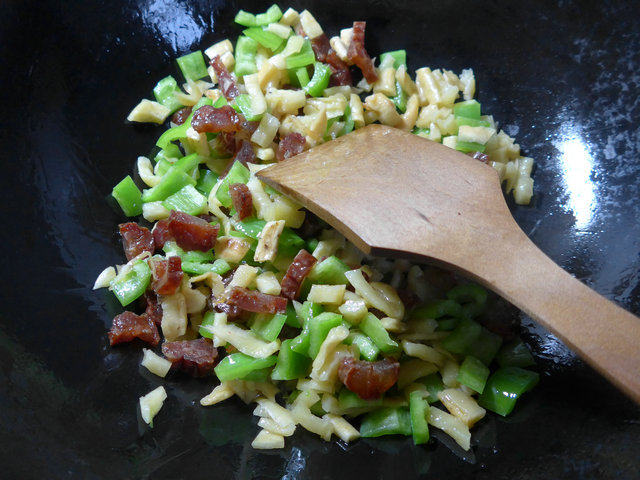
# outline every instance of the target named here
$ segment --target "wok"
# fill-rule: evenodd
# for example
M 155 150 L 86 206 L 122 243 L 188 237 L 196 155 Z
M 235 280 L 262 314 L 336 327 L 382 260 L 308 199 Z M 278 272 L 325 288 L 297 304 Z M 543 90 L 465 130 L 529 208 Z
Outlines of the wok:
M 105 200 L 115 182 L 130 172 L 137 155 L 149 153 L 160 130 L 155 127 L 125 125 L 124 118 L 141 97 L 149 97 L 156 80 L 175 72 L 174 57 L 239 33 L 231 20 L 239 7 L 254 12 L 265 11 L 267 2 L 180 1 L 176 0 L 103 1 L 5 0 L 0 6 L 1 114 L 2 270 L 0 325 L 0 462 L 3 479 L 121 478 L 377 478 L 578 479 L 637 478 L 640 467 L 640 409 L 575 357 L 562 343 L 521 314 L 508 310 L 522 321 L 523 335 L 535 353 L 542 376 L 540 386 L 519 403 L 513 415 L 505 419 L 491 415 L 475 430 L 473 450 L 461 453 L 446 436 L 426 447 L 416 447 L 406 438 L 361 439 L 348 446 L 324 442 L 300 429 L 281 451 L 254 451 L 249 445 L 258 430 L 250 409 L 235 399 L 205 410 L 196 402 L 211 389 L 210 381 L 172 377 L 163 382 L 170 394 L 152 430 L 143 428 L 135 414 L 137 398 L 162 382 L 139 368 L 139 347 L 109 348 L 105 331 L 120 308 L 106 291 L 90 291 L 98 271 L 123 259 L 116 228 L 123 216 Z M 367 20 L 367 46 L 371 54 L 406 47 L 411 70 L 424 65 L 451 69 L 474 68 L 480 102 L 536 161 L 535 196 L 530 207 L 511 206 L 518 223 L 551 258 L 599 292 L 636 314 L 640 313 L 640 149 L 639 133 L 640 39 L 633 2 L 589 2 L 353 1 L 304 2 L 328 32 L 334 33 L 355 19 Z M 501 259 L 499 244 L 495 247 L 495 262 Z

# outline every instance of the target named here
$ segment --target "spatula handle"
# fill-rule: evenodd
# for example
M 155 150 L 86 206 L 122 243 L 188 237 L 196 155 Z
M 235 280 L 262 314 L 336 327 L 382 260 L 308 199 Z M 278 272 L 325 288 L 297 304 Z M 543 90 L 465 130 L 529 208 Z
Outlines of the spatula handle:
M 478 257 L 470 267 L 471 272 L 477 275 L 485 284 L 525 312 L 560 338 L 589 364 L 640 404 L 640 319 L 595 292 L 563 270 L 533 244 L 517 226 L 506 245 L 505 254 L 499 263 L 494 260 L 488 261 Z

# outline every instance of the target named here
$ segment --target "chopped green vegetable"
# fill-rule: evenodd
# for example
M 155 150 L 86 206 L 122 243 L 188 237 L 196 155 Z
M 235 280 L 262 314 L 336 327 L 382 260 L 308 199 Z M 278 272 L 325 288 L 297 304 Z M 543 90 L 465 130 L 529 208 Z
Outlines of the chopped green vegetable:
M 132 265 L 131 270 L 126 273 L 121 273 L 110 281 L 110 288 L 118 299 L 122 306 L 126 306 L 144 294 L 150 282 L 151 276 L 151 270 L 145 260 L 139 260 Z
M 463 310 L 463 317 L 472 318 L 480 314 L 484 309 L 488 296 L 486 289 L 475 284 L 465 284 L 463 285 L 458 285 L 447 292 L 447 297 L 451 300 L 461 305 Z
M 354 130 L 355 126 L 355 124 L 352 116 L 351 111 L 350 105 L 347 105 L 343 116 L 344 118 L 344 128 L 341 134 L 344 135 L 349 133 Z
M 343 323 L 343 315 L 327 312 L 320 314 L 309 321 L 309 355 L 312 359 L 316 357 L 320 349 L 322 343 L 323 343 L 331 329 L 340 325 Z
M 255 332 L 259 336 L 266 341 L 269 342 L 275 341 L 278 337 L 286 321 L 286 315 L 280 314 L 270 315 L 272 314 L 258 314 L 251 326 L 251 330 Z
M 351 409 L 372 408 L 379 407 L 383 405 L 383 398 L 368 400 L 361 399 L 357 394 L 349 390 L 345 386 L 340 392 L 338 398 L 338 402 L 341 409 Z
M 203 337 L 211 339 L 213 338 L 213 334 L 206 328 L 202 327 L 212 326 L 214 324 L 215 312 L 211 311 L 205 312 L 205 314 L 199 328 L 199 334 Z
M 309 273 L 308 278 L 313 284 L 329 284 L 333 285 L 344 284 L 348 284 L 345 272 L 349 271 L 350 267 L 346 265 L 343 261 L 332 255 L 320 262 L 316 263 Z
M 177 61 L 179 67 L 185 79 L 195 81 L 205 77 L 208 75 L 207 69 L 202 52 L 199 50 L 178 58 Z
M 187 185 L 195 185 L 197 181 L 180 169 L 172 166 L 162 178 L 159 184 L 149 189 L 144 190 L 142 197 L 143 202 L 151 202 L 164 200 L 171 195 L 179 191 Z
M 489 379 L 482 394 L 478 400 L 479 405 L 500 415 L 505 416 L 509 414 L 513 409 L 517 400 L 520 396 L 533 388 L 539 382 L 539 374 L 516 367 L 502 367 L 492 374 Z
M 435 403 L 439 401 L 438 397 L 438 393 L 445 388 L 441 376 L 437 373 L 433 373 L 417 381 L 426 386 L 429 395 L 427 399 L 429 403 Z
M 286 65 L 287 69 L 295 69 L 309 65 L 313 64 L 315 61 L 315 56 L 310 42 L 307 38 L 303 44 L 302 48 L 298 53 L 291 55 L 286 58 Z
M 489 121 L 465 117 L 457 116 L 455 118 L 458 127 L 463 126 L 469 126 L 476 127 L 481 126 L 486 127 L 490 127 L 491 125 Z
M 112 195 L 122 209 L 126 216 L 131 217 L 142 214 L 142 205 L 143 201 L 141 192 L 135 184 L 131 177 L 132 176 L 127 176 L 114 187 L 112 191 Z
M 444 316 L 449 316 L 459 318 L 462 314 L 462 307 L 453 300 L 448 299 L 446 300 L 442 300 L 436 301 L 424 306 L 416 308 L 410 313 L 410 318 L 415 319 L 437 319 Z
M 249 170 L 239 161 L 235 161 L 228 173 L 221 182 L 217 191 L 216 192 L 216 197 L 222 205 L 228 208 L 232 206 L 231 198 L 229 192 L 229 185 L 236 183 L 241 183 L 245 184 L 249 181 L 250 174 Z
M 402 65 L 406 66 L 406 50 L 401 49 L 403 50 L 399 50 L 382 53 L 380 56 L 380 64 L 384 64 L 387 57 L 392 57 L 394 61 L 393 68 L 398 69 Z
M 170 148 L 171 142 L 185 138 L 186 138 L 186 132 L 190 125 L 190 121 L 188 120 L 181 125 L 173 127 L 165 131 L 159 138 L 155 144 L 161 149 L 165 149 Z
M 254 27 L 267 25 L 279 21 L 283 14 L 278 5 L 274 4 L 264 13 L 255 15 L 245 11 L 241 10 L 236 14 L 235 21 L 237 24 L 248 27 Z
M 314 71 L 313 76 L 309 82 L 303 88 L 307 94 L 313 97 L 317 97 L 321 96 L 326 88 L 328 87 L 331 74 L 331 70 L 329 66 L 320 62 L 316 62 L 314 65 Z
M 461 354 L 465 353 L 469 348 L 477 339 L 481 332 L 481 326 L 473 320 L 467 319 L 462 319 L 458 325 L 442 342 L 442 347 L 451 352 Z
M 422 391 L 415 391 L 410 394 L 409 404 L 412 435 L 414 444 L 417 445 L 427 443 L 429 439 L 429 432 L 427 420 L 427 416 L 429 411 L 429 403 L 424 399 Z
M 455 103 L 453 108 L 455 116 L 470 118 L 479 120 L 481 115 L 481 105 L 475 100 L 470 100 L 466 101 Z
M 299 335 L 293 339 L 291 348 L 297 353 L 309 356 L 310 336 L 310 324 L 313 318 L 321 314 L 323 309 L 321 305 L 306 301 L 303 305 L 300 312 L 300 318 L 299 319 L 302 325 L 303 329 Z
M 489 365 L 499 350 L 502 343 L 502 337 L 482 327 L 479 335 L 475 341 L 471 344 L 465 353 L 474 356 L 486 365 Z
M 254 115 L 253 110 L 251 98 L 248 94 L 242 94 L 237 96 L 234 100 L 235 105 L 231 105 L 244 116 L 247 121 L 258 121 L 262 118 L 262 114 L 258 115 Z
M 246 36 L 240 36 L 237 41 L 235 52 L 235 66 L 234 73 L 239 79 L 245 75 L 252 74 L 257 72 L 256 55 L 258 44 L 256 41 Z
M 306 87 L 310 80 L 307 68 L 308 67 L 304 66 L 296 69 L 289 70 L 289 79 L 293 86 L 302 88 Z
M 360 323 L 359 327 L 374 343 L 383 353 L 392 353 L 398 350 L 398 343 L 391 339 L 388 333 L 378 318 L 373 313 L 367 313 L 367 314 Z
M 400 84 L 396 80 L 396 95 L 392 99 L 396 107 L 400 112 L 404 113 L 406 110 L 408 97 L 402 88 Z
M 228 262 L 222 259 L 217 259 L 212 263 L 207 263 L 184 261 L 182 263 L 182 270 L 187 273 L 195 275 L 201 275 L 210 272 L 215 273 L 219 275 L 223 275 L 232 269 Z
M 464 153 L 475 152 L 475 151 L 480 152 L 484 152 L 485 148 L 485 145 L 475 142 L 469 142 L 457 140 L 455 149 Z
M 346 344 L 350 345 L 354 345 L 357 347 L 361 357 L 362 357 L 369 361 L 375 361 L 380 350 L 372 341 L 369 337 L 359 332 L 351 332 L 345 341 Z
M 280 236 L 278 242 L 278 253 L 287 256 L 295 256 L 305 245 L 305 241 L 290 228 L 285 226 Z M 235 222 L 234 226 L 237 231 L 240 232 L 250 239 L 257 240 L 262 230 L 266 224 L 264 220 L 252 218 L 248 218 L 242 221 Z M 220 191 L 221 185 L 217 192 Z
M 298 353 L 292 349 L 292 339 L 289 339 L 282 342 L 278 355 L 276 365 L 271 374 L 271 378 L 274 380 L 294 380 L 305 376 L 312 361 L 305 355 Z
M 187 185 L 177 192 L 166 198 L 163 202 L 163 206 L 169 210 L 181 211 L 190 215 L 196 215 L 201 214 L 207 204 L 207 199 L 191 185 Z
M 273 366 L 276 362 L 277 356 L 272 356 L 265 358 L 254 358 L 242 353 L 233 353 L 223 358 L 214 370 L 219 380 L 223 382 L 242 378 L 251 372 Z
M 398 434 L 410 436 L 412 432 L 411 425 L 411 420 L 409 410 L 405 408 L 395 408 L 387 407 L 369 413 L 365 415 L 362 421 L 360 431 L 361 436 L 365 438 L 375 437 Z
M 490 372 L 488 367 L 483 362 L 472 356 L 467 356 L 460 367 L 458 372 L 457 381 L 466 386 L 479 393 L 483 392 L 486 382 Z
M 200 171 L 198 180 L 195 187 L 199 192 L 206 196 L 208 196 L 214 186 L 218 180 L 218 175 L 208 169 L 201 169 Z
M 259 27 L 254 27 L 243 30 L 243 34 L 250 38 L 254 40 L 264 47 L 272 51 L 275 51 L 283 45 L 284 39 L 273 33 L 265 30 Z
M 504 346 L 497 354 L 496 359 L 501 367 L 511 366 L 516 367 L 526 367 L 536 365 L 533 357 L 527 346 L 519 338 Z
M 158 82 L 154 88 L 153 91 L 156 101 L 170 109 L 170 113 L 173 113 L 184 106 L 182 104 L 173 94 L 180 91 L 176 81 L 173 76 L 169 75 Z
M 210 262 L 214 262 L 214 254 L 212 250 L 205 252 L 195 250 L 191 251 L 185 251 L 178 246 L 175 241 L 166 241 L 162 248 L 165 253 L 177 255 L 181 257 L 183 264 L 190 262 L 197 263 Z

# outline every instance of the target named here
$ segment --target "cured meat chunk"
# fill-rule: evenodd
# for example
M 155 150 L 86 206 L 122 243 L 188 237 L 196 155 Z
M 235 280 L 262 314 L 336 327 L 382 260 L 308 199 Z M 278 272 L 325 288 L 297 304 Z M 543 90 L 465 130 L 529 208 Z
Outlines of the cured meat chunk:
M 369 84 L 374 84 L 378 77 L 372 61 L 365 48 L 365 30 L 366 22 L 360 21 L 353 23 L 353 37 L 348 49 L 348 53 L 347 53 L 349 60 L 360 68 L 366 80 Z
M 237 183 L 229 185 L 229 192 L 232 200 L 233 206 L 237 212 L 238 219 L 241 220 L 252 215 L 253 202 L 251 193 L 246 185 L 242 183 Z
M 281 313 L 285 313 L 287 304 L 287 299 L 279 296 L 265 294 L 255 290 L 250 290 L 243 287 L 233 287 L 230 292 L 226 303 L 233 306 L 236 306 L 242 310 L 258 313 L 267 313 L 272 314 Z
M 154 237 L 148 229 L 140 226 L 134 222 L 129 222 L 119 225 L 119 230 L 122 237 L 123 247 L 127 260 L 130 260 L 134 258 L 145 251 L 153 254 L 155 248 L 154 243 Z
M 244 118 L 234 110 L 231 106 L 227 105 L 217 108 L 210 105 L 203 105 L 195 112 L 192 118 L 191 125 L 193 129 L 200 133 L 236 132 L 242 130 L 244 122 Z
M 339 367 L 338 372 L 339 378 L 346 387 L 363 399 L 376 399 L 393 386 L 397 381 L 399 373 L 399 362 L 394 359 L 386 358 L 382 360 L 374 362 L 357 360 L 352 357 L 345 357 Z
M 240 94 L 236 83 L 233 77 L 229 72 L 219 56 L 214 56 L 210 63 L 216 74 L 219 86 L 225 98 L 230 101 Z
M 217 362 L 218 352 L 209 339 L 204 338 L 200 338 L 195 340 L 187 340 L 168 342 L 164 342 L 162 346 L 162 353 L 172 364 L 173 368 L 179 369 L 188 374 L 195 377 L 203 377 L 211 374 Z
M 185 213 L 172 210 L 169 219 L 169 231 L 176 242 L 182 249 L 190 251 L 190 250 L 207 251 L 212 249 L 215 243 L 220 225 L 213 225 L 200 218 Z
M 163 295 L 171 295 L 175 293 L 180 286 L 183 276 L 181 265 L 181 258 L 178 256 L 172 256 L 165 259 L 157 258 L 151 258 L 148 262 L 152 272 L 151 288 L 158 294 Z
M 171 239 L 171 234 L 169 230 L 169 220 L 164 219 L 158 221 L 153 228 L 152 231 L 155 247 L 156 249 L 161 249 L 167 241 Z
M 160 340 L 160 336 L 154 321 L 150 319 L 147 314 L 139 315 L 129 311 L 126 311 L 114 317 L 111 329 L 108 333 L 111 346 L 132 341 L 137 338 L 146 343 L 153 346 L 157 345 Z
M 309 253 L 302 248 L 293 260 L 283 278 L 281 284 L 281 294 L 286 297 L 292 300 L 298 296 L 300 288 L 304 279 L 315 264 L 317 260 Z
M 282 161 L 286 159 L 299 154 L 303 152 L 306 142 L 305 136 L 297 132 L 291 132 L 284 136 L 279 143 L 276 155 L 278 161 Z
M 184 107 L 175 112 L 171 118 L 171 122 L 177 125 L 181 125 L 185 122 L 192 111 L 192 107 L 188 106 L 189 107 Z

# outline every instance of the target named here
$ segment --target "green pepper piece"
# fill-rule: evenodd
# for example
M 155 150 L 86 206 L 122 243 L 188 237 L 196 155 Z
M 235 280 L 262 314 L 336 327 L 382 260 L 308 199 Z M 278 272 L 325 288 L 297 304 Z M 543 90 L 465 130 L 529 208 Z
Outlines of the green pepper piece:
M 115 186 L 112 191 L 112 195 L 122 209 L 126 216 L 131 217 L 142 214 L 142 194 L 130 176 L 127 176 Z
M 348 283 L 345 273 L 350 270 L 349 266 L 335 256 L 332 255 L 320 262 L 316 263 L 309 273 L 307 278 L 314 284 L 326 284 L 335 285 Z
M 485 145 L 475 142 L 470 142 L 457 140 L 455 149 L 464 153 L 475 152 L 475 151 L 483 153 L 485 149 Z
M 254 40 L 264 47 L 272 51 L 275 51 L 283 45 L 284 39 L 273 33 L 262 29 L 258 27 L 251 27 L 243 31 L 243 34 L 250 38 Z
M 218 175 L 208 169 L 200 169 L 199 177 L 195 187 L 199 192 L 206 196 L 208 196 L 214 186 L 218 180 Z
M 384 64 L 387 57 L 392 57 L 394 61 L 393 68 L 398 69 L 402 65 L 406 66 L 406 50 L 398 50 L 394 51 L 391 51 L 380 54 L 380 64 Z
M 343 116 L 344 120 L 344 127 L 342 132 L 341 135 L 344 135 L 349 133 L 354 130 L 355 124 L 352 116 L 351 111 L 350 105 L 347 105 Z
M 207 69 L 202 52 L 199 50 L 180 57 L 177 60 L 178 65 L 185 79 L 195 81 L 205 77 L 208 75 Z
M 369 337 L 359 332 L 351 332 L 345 341 L 346 344 L 351 345 L 356 345 L 360 354 L 360 356 L 364 358 L 369 361 L 375 361 L 380 350 L 372 341 Z
M 170 109 L 171 114 L 184 106 L 182 104 L 173 94 L 180 91 L 176 81 L 173 76 L 169 75 L 158 82 L 154 88 L 153 91 L 156 101 Z
M 468 318 L 472 318 L 480 314 L 484 309 L 488 296 L 486 289 L 475 284 L 466 284 L 464 285 L 459 285 L 453 288 L 447 293 L 447 297 L 451 300 L 462 305 L 463 315 Z
M 279 21 L 283 14 L 278 5 L 274 4 L 265 12 L 255 15 L 241 9 L 236 15 L 234 22 L 242 26 L 253 27 L 262 26 Z
M 526 344 L 523 343 L 521 339 L 517 339 L 504 346 L 498 353 L 496 357 L 498 364 L 502 367 L 510 366 L 517 367 L 526 367 L 535 365 L 534 359 Z
M 149 189 L 144 190 L 142 194 L 142 201 L 146 203 L 151 202 L 164 200 L 171 195 L 177 192 L 187 185 L 195 185 L 196 181 L 189 175 L 174 166 L 170 168 L 162 178 L 159 184 Z
M 453 108 L 455 116 L 458 116 L 475 119 L 480 119 L 481 113 L 481 105 L 475 100 L 470 100 L 466 101 L 455 103 Z
M 251 372 L 273 366 L 276 362 L 277 356 L 272 356 L 265 358 L 254 358 L 242 353 L 234 353 L 225 357 L 214 369 L 218 379 L 222 382 L 242 378 Z
M 429 439 L 429 432 L 427 420 L 427 416 L 429 411 L 429 403 L 424 399 L 422 391 L 415 391 L 410 394 L 409 404 L 412 435 L 414 444 L 417 445 L 427 443 Z
M 181 125 L 170 128 L 163 133 L 159 138 L 155 144 L 161 149 L 167 149 L 171 145 L 173 141 L 181 139 L 186 138 L 186 132 L 190 125 L 190 121 L 186 121 Z
M 286 321 L 286 315 L 280 314 L 270 315 L 272 314 L 257 314 L 251 327 L 251 330 L 255 332 L 259 336 L 266 341 L 269 342 L 275 341 L 278 337 Z
M 287 256 L 295 256 L 305 245 L 304 240 L 299 236 L 289 227 L 285 227 L 280 236 L 278 242 L 278 253 Z M 260 219 L 248 218 L 234 223 L 234 228 L 250 239 L 257 240 L 262 230 L 266 224 L 266 221 Z
M 309 356 L 310 336 L 310 326 L 311 320 L 322 312 L 322 307 L 318 304 L 306 301 L 303 305 L 299 319 L 303 327 L 302 331 L 298 336 L 293 339 L 291 349 L 297 353 Z
M 286 324 L 292 327 L 297 328 L 301 328 L 302 324 L 299 320 L 292 302 L 288 302 L 286 309 Z
M 212 262 L 214 259 L 214 254 L 212 250 L 206 252 L 196 251 L 197 250 L 189 251 L 185 251 L 178 246 L 174 241 L 171 240 L 166 242 L 162 248 L 164 252 L 168 254 L 171 253 L 180 256 L 183 262 L 191 262 L 195 263 Z
M 151 276 L 151 270 L 145 260 L 139 260 L 132 265 L 132 269 L 126 273 L 121 273 L 110 281 L 110 288 L 123 307 L 128 305 L 135 300 L 144 294 L 150 282 Z
M 223 275 L 232 269 L 228 262 L 222 259 L 217 259 L 212 263 L 207 263 L 184 261 L 182 263 L 182 270 L 187 273 L 195 275 L 201 275 L 206 273 L 211 272 L 215 273 L 219 275 Z
M 517 400 L 520 396 L 533 388 L 539 382 L 539 374 L 516 367 L 502 367 L 492 374 L 488 381 L 482 394 L 478 400 L 479 405 L 500 415 L 505 416 L 509 414 L 515 406 Z
M 458 127 L 463 126 L 469 126 L 476 127 L 481 126 L 486 127 L 490 127 L 491 125 L 489 121 L 471 118 L 456 116 L 455 119 Z
M 396 95 L 392 99 L 396 107 L 400 112 L 404 113 L 406 110 L 408 97 L 398 82 L 396 80 Z
M 328 87 L 331 74 L 331 70 L 329 66 L 320 62 L 316 62 L 314 65 L 314 72 L 312 77 L 308 84 L 304 87 L 304 91 L 309 95 L 315 97 L 322 96 L 324 90 Z
M 398 348 L 398 343 L 391 339 L 391 338 L 379 319 L 371 313 L 368 313 L 362 320 L 359 325 L 360 330 L 367 335 L 382 352 L 387 354 L 396 352 Z
M 291 70 L 313 64 L 315 61 L 315 56 L 310 42 L 307 38 L 303 44 L 301 50 L 297 53 L 291 55 L 286 58 L 286 68 Z
M 412 319 L 419 319 L 424 318 L 437 319 L 444 316 L 449 316 L 459 318 L 462 316 L 462 307 L 454 301 L 448 299 L 446 300 L 439 300 L 424 306 L 416 308 L 411 312 L 410 317 Z
M 462 319 L 458 325 L 441 343 L 442 347 L 453 353 L 463 354 L 467 352 L 468 348 L 477 340 L 481 332 L 481 326 L 473 320 L 467 319 Z
M 490 372 L 488 367 L 478 359 L 472 356 L 467 356 L 460 367 L 458 372 L 457 381 L 475 391 L 479 393 L 483 392 L 487 380 Z
M 271 374 L 271 378 L 274 380 L 294 380 L 305 376 L 312 361 L 306 356 L 297 352 L 292 349 L 292 339 L 289 339 L 282 342 L 278 355 L 276 365 Z
M 445 388 L 441 377 L 438 373 L 433 373 L 417 381 L 425 385 L 429 394 L 427 399 L 429 403 L 435 403 L 439 401 L 438 397 L 438 393 Z
M 311 238 L 313 239 L 310 239 L 306 242 L 307 248 L 306 248 L 308 252 L 313 252 L 317 246 L 319 242 L 320 241 L 316 238 Z
M 231 198 L 229 192 L 229 185 L 236 183 L 241 183 L 245 184 L 249 181 L 250 174 L 249 170 L 239 161 L 235 161 L 228 173 L 221 182 L 216 193 L 216 197 L 222 205 L 228 208 L 232 206 Z
M 258 44 L 256 41 L 246 36 L 238 36 L 235 52 L 235 66 L 234 73 L 239 79 L 245 75 L 252 74 L 257 72 L 256 55 Z
M 438 320 L 438 326 L 436 330 L 439 331 L 450 331 L 454 329 L 458 324 L 460 320 L 458 318 L 450 317 L 445 317 Z
M 383 397 L 376 399 L 368 400 L 362 399 L 355 393 L 349 390 L 345 386 L 340 392 L 338 396 L 338 403 L 341 409 L 351 409 L 374 408 L 381 407 L 383 404 Z
M 186 213 L 190 215 L 196 215 L 201 214 L 207 204 L 207 199 L 191 185 L 187 185 L 177 192 L 166 198 L 163 202 L 164 207 L 169 210 L 174 210 Z
M 369 413 L 364 416 L 361 424 L 360 433 L 362 437 L 367 438 L 398 434 L 405 435 L 412 435 L 411 422 L 409 410 L 405 408 L 395 408 L 387 407 Z
M 236 97 L 232 103 L 233 108 L 244 116 L 247 121 L 258 121 L 262 118 L 263 114 L 257 115 L 253 115 L 253 110 L 251 98 L 248 94 L 241 94 Z
M 272 370 L 271 366 L 266 368 L 252 371 L 243 377 L 240 379 L 244 381 L 259 382 L 265 382 L 269 380 Z
M 340 325 L 343 323 L 343 319 L 342 315 L 329 312 L 325 312 L 320 314 L 312 319 L 309 324 L 309 355 L 312 359 L 316 357 L 322 344 L 326 338 L 331 329 Z
M 465 353 L 474 356 L 486 365 L 489 365 L 499 350 L 502 343 L 502 337 L 482 327 L 479 335 L 475 342 L 471 344 Z
M 205 314 L 199 328 L 199 334 L 203 337 L 211 339 L 213 338 L 213 334 L 206 328 L 202 328 L 205 327 L 214 325 L 215 312 L 209 311 L 205 313 Z

